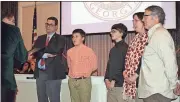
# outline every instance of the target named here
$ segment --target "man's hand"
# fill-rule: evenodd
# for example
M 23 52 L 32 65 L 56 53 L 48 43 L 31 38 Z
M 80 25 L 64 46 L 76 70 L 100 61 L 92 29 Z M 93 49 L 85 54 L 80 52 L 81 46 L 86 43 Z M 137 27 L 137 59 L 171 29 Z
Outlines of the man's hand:
M 106 88 L 108 89 L 112 89 L 115 85 L 115 81 L 113 79 L 111 82 L 107 79 L 105 79 Z
M 111 87 L 112 89 L 115 85 L 115 80 L 112 80 L 111 83 Z
M 33 58 L 33 57 L 32 53 L 28 53 L 28 60 L 34 59 Z
M 173 90 L 174 94 L 179 96 L 180 94 L 180 83 L 177 82 L 176 84 L 176 88 Z
M 51 53 L 46 53 L 48 58 L 51 57 L 55 57 L 57 55 L 49 54 Z
M 105 79 L 105 84 L 107 89 L 110 89 L 111 85 L 111 82 L 107 79 Z

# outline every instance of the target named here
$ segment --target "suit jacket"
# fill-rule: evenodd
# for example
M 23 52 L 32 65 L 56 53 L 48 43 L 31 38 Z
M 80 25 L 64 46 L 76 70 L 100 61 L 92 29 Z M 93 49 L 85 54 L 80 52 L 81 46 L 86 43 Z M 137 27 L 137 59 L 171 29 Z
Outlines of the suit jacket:
M 16 90 L 17 87 L 13 71 L 14 62 L 14 58 L 22 63 L 24 63 L 27 59 L 27 51 L 24 45 L 19 28 L 15 26 L 7 24 L 3 22 L 1 24 L 1 32 L 2 36 L 1 45 L 2 43 L 1 56 L 2 65 L 1 72 L 1 78 L 2 82 L 1 84 L 2 86 L 12 90 Z
M 64 49 L 65 43 L 65 42 L 64 38 L 60 35 L 55 33 L 50 40 L 48 45 L 49 46 L 45 47 L 46 37 L 47 39 L 47 34 L 39 36 L 35 43 L 34 47 L 32 48 L 41 48 L 43 49 L 39 51 L 34 54 L 34 55 L 36 58 L 36 66 L 34 74 L 34 77 L 37 78 L 39 77 L 39 71 L 40 69 L 38 67 L 38 63 L 39 61 L 42 57 L 44 53 L 56 54 L 58 56 L 50 58 L 46 58 L 45 61 L 46 70 L 43 72 L 46 73 L 48 76 L 48 80 L 50 80 L 65 79 L 66 77 L 66 73 L 65 75 L 66 69 L 67 68 L 65 68 L 63 63 L 62 62 L 62 54 Z

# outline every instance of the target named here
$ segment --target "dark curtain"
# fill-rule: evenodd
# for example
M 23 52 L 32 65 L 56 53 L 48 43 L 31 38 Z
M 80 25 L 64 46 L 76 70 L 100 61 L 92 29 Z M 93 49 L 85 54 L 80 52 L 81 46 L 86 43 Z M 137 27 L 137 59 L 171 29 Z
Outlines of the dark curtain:
M 180 11 L 180 1 L 176 1 L 176 31 L 175 29 L 173 33 L 172 31 L 172 36 L 175 36 L 173 37 L 175 42 L 176 48 L 176 50 L 180 49 L 180 14 L 179 9 Z M 179 73 L 177 74 L 179 74 L 179 78 L 180 78 L 180 50 L 179 51 L 179 52 L 175 53 L 177 54 L 177 61 L 179 69 Z
M 176 29 L 170 29 L 168 30 L 171 34 L 173 38 L 175 44 L 176 50 L 180 49 L 180 12 L 178 11 L 180 8 L 180 3 L 178 0 L 176 3 Z M 176 53 L 177 57 L 177 61 L 179 69 L 180 69 L 180 51 Z
M 17 26 L 18 18 L 18 1 L 1 1 L 1 12 L 11 12 L 15 14 L 15 23 Z

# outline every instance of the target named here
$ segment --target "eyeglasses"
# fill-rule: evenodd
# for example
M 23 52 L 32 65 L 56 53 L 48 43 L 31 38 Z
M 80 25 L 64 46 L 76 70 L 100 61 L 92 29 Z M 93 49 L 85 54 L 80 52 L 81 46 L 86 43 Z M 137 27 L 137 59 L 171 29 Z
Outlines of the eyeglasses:
M 138 20 L 134 19 L 134 20 L 131 21 L 133 22 L 137 22 L 141 20 Z
M 117 31 L 115 30 L 111 30 L 110 33 L 115 33 Z
M 153 14 L 146 14 L 148 15 L 144 14 L 144 16 L 151 16 Z
M 118 29 L 113 29 L 109 32 L 112 33 L 120 32 L 121 33 L 122 32 L 121 29 L 120 29 L 116 28 Z
M 45 26 L 48 27 L 54 27 L 56 25 L 45 23 Z

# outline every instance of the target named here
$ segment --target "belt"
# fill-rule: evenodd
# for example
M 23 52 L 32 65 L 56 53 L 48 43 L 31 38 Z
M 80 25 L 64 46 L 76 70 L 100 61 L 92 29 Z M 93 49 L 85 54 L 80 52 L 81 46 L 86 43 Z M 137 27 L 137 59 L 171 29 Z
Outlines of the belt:
M 74 78 L 72 78 L 78 80 L 81 79 L 85 79 L 89 77 L 86 77 L 82 76 L 84 77 Z

